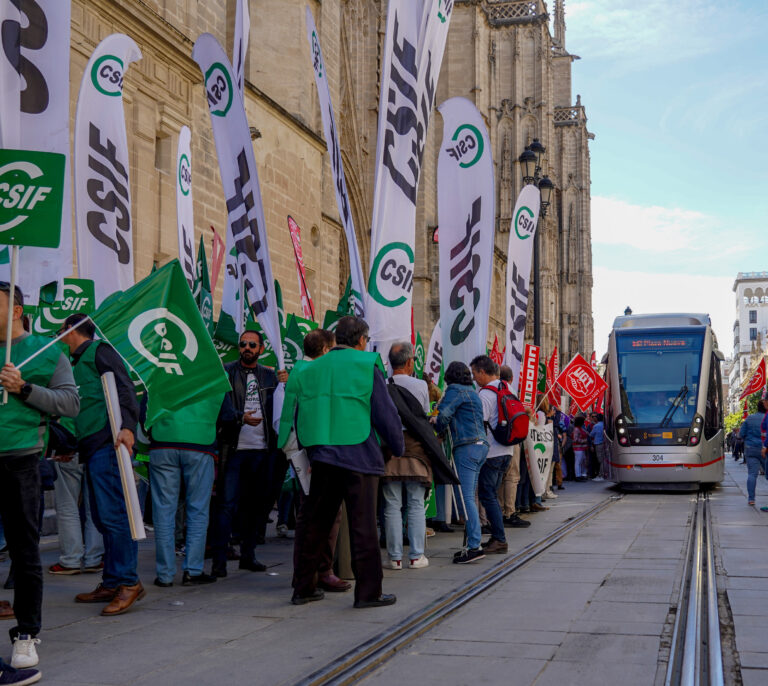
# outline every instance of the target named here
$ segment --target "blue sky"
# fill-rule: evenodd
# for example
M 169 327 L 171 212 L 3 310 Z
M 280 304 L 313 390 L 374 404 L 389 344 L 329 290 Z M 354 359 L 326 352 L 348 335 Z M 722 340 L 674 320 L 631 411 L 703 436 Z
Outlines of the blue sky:
M 567 50 L 583 58 L 573 63 L 573 92 L 581 94 L 595 139 L 591 144 L 595 347 L 603 353 L 613 318 L 629 304 L 636 313 L 656 311 L 709 311 L 723 351 L 730 355 L 735 307 L 731 286 L 738 271 L 768 271 L 768 176 L 766 159 L 768 145 L 768 3 L 764 0 L 566 0 Z

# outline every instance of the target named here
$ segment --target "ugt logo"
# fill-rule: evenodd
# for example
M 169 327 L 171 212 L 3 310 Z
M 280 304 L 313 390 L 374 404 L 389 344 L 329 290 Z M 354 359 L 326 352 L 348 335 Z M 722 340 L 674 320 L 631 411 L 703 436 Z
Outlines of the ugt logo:
M 451 139 L 456 144 L 446 149 L 447 154 L 458 162 L 460 167 L 464 169 L 471 167 L 479 161 L 483 155 L 484 143 L 482 135 L 476 127 L 470 124 L 463 124 L 457 128 Z
M 408 244 L 401 242 L 392 242 L 381 248 L 373 263 L 369 283 L 369 292 L 376 302 L 387 307 L 396 307 L 406 302 L 413 287 L 413 276 L 414 254 L 412 249 Z
M 591 391 L 594 386 L 595 382 L 590 370 L 581 367 L 574 369 L 569 378 L 570 384 L 579 396 L 587 396 Z
M 208 103 L 212 115 L 224 117 L 232 106 L 233 94 L 232 82 L 228 71 L 225 66 L 218 62 L 211 65 L 205 76 L 205 86 Z
M 515 217 L 514 225 L 517 236 L 522 240 L 528 239 L 535 232 L 536 226 L 535 216 L 532 210 L 526 206 L 522 206 Z
M 0 151 L 0 235 L 2 243 L 46 247 L 58 247 L 63 197 L 64 154 L 4 149 Z
M 128 338 L 133 348 L 153 365 L 163 369 L 168 374 L 184 375 L 182 356 L 192 363 L 196 359 L 198 352 L 198 342 L 190 327 L 180 318 L 165 308 L 155 308 L 137 315 L 128 327 Z
M 184 196 L 188 196 L 191 189 L 191 164 L 189 159 L 186 154 L 182 154 L 179 161 L 178 176 L 179 188 Z
M 124 65 L 122 60 L 113 55 L 104 55 L 94 62 L 91 72 L 91 79 L 94 86 L 97 90 L 104 95 L 112 97 L 121 97 L 123 88 Z

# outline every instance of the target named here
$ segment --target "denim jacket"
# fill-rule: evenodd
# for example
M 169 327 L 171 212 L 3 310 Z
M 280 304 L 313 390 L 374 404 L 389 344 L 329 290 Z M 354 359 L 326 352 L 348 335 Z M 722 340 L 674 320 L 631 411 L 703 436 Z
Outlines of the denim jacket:
M 435 428 L 438 433 L 442 433 L 449 425 L 454 446 L 458 446 L 472 443 L 481 442 L 488 446 L 486 431 L 484 425 L 482 403 L 478 395 L 471 386 L 456 384 L 450 384 L 438 406 L 438 414 Z
M 754 452 L 759 452 L 763 445 L 761 433 L 761 425 L 765 415 L 759 413 L 755 413 L 748 416 L 746 420 L 742 423 L 739 433 L 740 437 L 744 440 L 744 445 L 745 449 L 749 449 Z

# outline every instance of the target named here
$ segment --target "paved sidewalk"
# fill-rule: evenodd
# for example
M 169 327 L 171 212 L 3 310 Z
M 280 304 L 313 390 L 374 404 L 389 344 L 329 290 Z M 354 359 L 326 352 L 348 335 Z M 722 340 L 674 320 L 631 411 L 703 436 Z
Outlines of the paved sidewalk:
M 726 575 L 725 586 L 734 622 L 735 635 L 744 686 L 765 686 L 768 682 L 768 642 L 765 637 L 768 632 L 768 513 L 759 512 L 759 507 L 768 505 L 768 482 L 764 476 L 758 476 L 756 492 L 756 506 L 747 506 L 746 480 L 747 476 L 746 464 L 736 463 L 728 454 L 726 460 L 726 476 L 721 488 L 711 494 L 713 521 L 717 535 L 719 574 Z
M 109 618 L 98 616 L 102 605 L 81 605 L 73 603 L 74 594 L 92 589 L 99 580 L 97 575 L 55 576 L 46 573 L 40 668 L 45 682 L 61 686 L 168 686 L 198 684 L 222 685 L 232 683 L 291 684 L 357 644 L 385 629 L 429 602 L 467 581 L 501 558 L 497 555 L 471 565 L 452 565 L 452 553 L 461 546 L 462 532 L 428 538 L 429 567 L 422 570 L 385 571 L 384 590 L 398 594 L 398 604 L 385 608 L 354 610 L 352 593 L 326 595 L 325 601 L 297 607 L 290 604 L 292 540 L 269 537 L 266 545 L 259 548 L 256 555 L 270 567 L 267 573 L 239 572 L 236 561 L 229 564 L 229 576 L 210 586 L 160 589 L 151 584 L 155 576 L 153 541 L 140 544 L 140 574 L 148 595 L 125 615 Z M 612 493 L 606 484 L 568 483 L 549 511 L 530 516 L 533 525 L 526 529 L 507 529 L 511 550 L 518 550 Z M 44 569 L 58 560 L 55 540 L 44 545 Z M 6 578 L 8 562 L 0 563 L 0 579 Z M 0 599 L 11 599 L 11 592 L 0 590 Z

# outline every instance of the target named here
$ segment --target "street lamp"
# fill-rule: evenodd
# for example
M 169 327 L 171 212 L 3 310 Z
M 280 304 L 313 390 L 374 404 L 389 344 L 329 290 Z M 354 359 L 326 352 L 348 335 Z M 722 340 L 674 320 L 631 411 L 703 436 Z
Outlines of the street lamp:
M 546 217 L 555 186 L 548 176 L 541 176 L 541 161 L 546 149 L 536 137 L 532 143 L 528 145 L 518 159 L 524 185 L 534 185 L 540 190 L 540 216 L 542 220 Z M 539 231 L 537 227 L 534 239 L 533 279 L 534 283 L 534 344 L 541 347 L 541 298 L 539 253 L 540 247 Z

